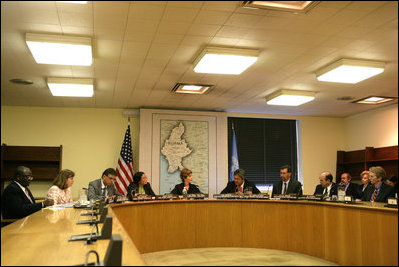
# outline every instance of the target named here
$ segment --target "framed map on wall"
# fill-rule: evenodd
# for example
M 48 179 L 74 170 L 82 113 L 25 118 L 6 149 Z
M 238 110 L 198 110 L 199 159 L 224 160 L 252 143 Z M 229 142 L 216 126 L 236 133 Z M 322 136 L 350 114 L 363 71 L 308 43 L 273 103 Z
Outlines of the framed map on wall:
M 170 193 L 174 186 L 182 182 L 180 178 L 180 171 L 184 168 L 191 169 L 193 178 L 192 183 L 198 186 L 202 193 L 212 195 L 223 189 L 227 181 L 227 119 L 225 113 L 221 112 L 173 111 L 169 110 L 156 110 L 140 109 L 140 130 L 139 169 L 147 174 L 153 189 L 156 194 L 161 194 Z
M 192 170 L 193 183 L 199 186 L 202 193 L 208 194 L 209 164 L 209 133 L 208 121 L 167 120 L 161 120 L 160 131 L 160 145 L 161 149 L 160 158 L 160 194 L 171 192 L 176 184 L 181 183 L 180 171 L 185 168 Z

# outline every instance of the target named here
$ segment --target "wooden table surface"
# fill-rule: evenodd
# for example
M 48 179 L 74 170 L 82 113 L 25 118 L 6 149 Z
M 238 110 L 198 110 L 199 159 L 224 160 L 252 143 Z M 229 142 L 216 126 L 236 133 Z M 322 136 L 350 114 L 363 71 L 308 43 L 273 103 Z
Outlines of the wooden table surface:
M 113 233 L 121 234 L 123 241 L 122 265 L 146 265 L 139 254 L 163 250 L 202 247 L 246 247 L 276 249 L 298 252 L 321 258 L 344 265 L 398 265 L 398 210 L 385 208 L 382 203 L 368 203 L 345 204 L 305 201 L 261 200 L 188 200 L 133 202 L 112 205 L 108 213 L 113 215 Z M 76 225 L 77 221 L 90 218 L 79 214 L 85 211 L 79 209 L 68 208 L 58 210 L 44 209 L 4 227 L 1 230 L 1 265 L 75 265 L 84 263 L 86 253 L 90 250 L 97 250 L 102 261 L 110 240 L 99 240 L 88 246 L 82 241 L 67 242 L 71 235 L 89 233 L 92 227 L 86 225 Z M 96 258 L 92 255 L 88 261 L 93 262 Z
M 140 253 L 175 249 L 209 247 L 248 247 L 284 250 L 302 253 L 335 262 L 342 265 L 398 265 L 398 210 L 383 207 L 384 203 L 366 203 L 346 204 L 308 201 L 271 200 L 181 200 L 179 201 L 170 201 L 127 203 L 113 206 L 113 210 L 123 226 L 132 239 Z
M 86 257 L 86 253 L 91 250 L 97 251 L 102 262 L 110 240 L 98 240 L 90 245 L 86 245 L 84 241 L 77 241 L 69 242 L 68 240 L 71 235 L 90 233 L 92 227 L 87 224 L 83 225 L 76 225 L 77 221 L 90 219 L 90 216 L 80 216 L 80 213 L 84 213 L 89 212 L 86 210 L 70 208 L 56 210 L 48 209 L 44 209 L 4 227 L 1 230 L 1 265 L 23 265 L 27 266 L 38 265 L 71 265 L 84 264 Z M 121 226 L 116 216 L 113 216 L 113 234 L 117 233 L 121 235 L 123 241 L 122 246 L 122 265 L 145 265 L 139 253 L 130 238 Z M 95 262 L 96 258 L 92 253 L 89 258 L 89 262 Z M 99 224 L 99 230 L 102 230 L 102 224 Z M 109 208 L 109 215 L 113 211 Z

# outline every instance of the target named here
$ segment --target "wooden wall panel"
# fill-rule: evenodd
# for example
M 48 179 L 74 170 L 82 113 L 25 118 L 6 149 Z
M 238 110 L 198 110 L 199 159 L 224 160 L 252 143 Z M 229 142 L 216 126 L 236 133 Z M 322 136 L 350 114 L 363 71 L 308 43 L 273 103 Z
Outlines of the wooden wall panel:
M 113 207 L 115 214 L 120 217 L 123 225 L 138 249 L 141 253 L 180 248 L 207 247 L 246 247 L 276 249 L 297 252 L 321 258 L 344 265 L 397 265 L 398 257 L 397 249 L 398 245 L 398 225 L 397 210 L 383 208 L 384 203 L 358 203 L 354 205 L 321 202 L 293 201 L 219 200 L 182 200 L 178 201 L 146 202 L 117 205 Z

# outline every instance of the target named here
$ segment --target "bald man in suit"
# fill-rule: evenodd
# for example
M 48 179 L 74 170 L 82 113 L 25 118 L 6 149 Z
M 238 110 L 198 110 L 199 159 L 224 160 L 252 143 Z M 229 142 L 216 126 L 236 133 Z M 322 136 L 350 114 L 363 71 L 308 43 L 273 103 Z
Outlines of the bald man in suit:
M 51 199 L 47 199 L 40 203 L 36 203 L 34 198 L 31 192 L 28 187 L 33 179 L 32 172 L 28 167 L 22 166 L 18 166 L 14 173 L 14 178 L 12 182 L 6 187 L 2 195 L 1 208 L 2 206 L 2 215 L 4 219 L 17 219 L 25 217 L 35 212 L 40 210 L 45 207 L 53 205 L 54 201 Z

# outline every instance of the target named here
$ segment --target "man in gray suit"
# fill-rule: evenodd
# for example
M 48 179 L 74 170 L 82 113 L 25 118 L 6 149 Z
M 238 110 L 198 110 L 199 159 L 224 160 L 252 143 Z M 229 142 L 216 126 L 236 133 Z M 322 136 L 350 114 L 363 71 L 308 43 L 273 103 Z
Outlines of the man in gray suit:
M 95 200 L 101 199 L 103 197 L 108 198 L 113 197 L 119 195 L 121 195 L 116 189 L 114 185 L 115 180 L 116 182 L 117 172 L 112 168 L 108 168 L 103 172 L 102 177 L 102 178 L 92 181 L 89 184 L 88 195 L 88 200 L 94 199 Z

